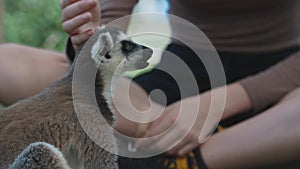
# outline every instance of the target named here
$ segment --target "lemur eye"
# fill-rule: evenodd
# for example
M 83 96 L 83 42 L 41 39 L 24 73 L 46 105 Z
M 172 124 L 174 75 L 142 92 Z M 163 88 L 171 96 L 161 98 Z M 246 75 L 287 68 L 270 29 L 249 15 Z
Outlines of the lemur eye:
M 125 41 L 127 40 L 121 42 L 122 44 L 122 50 L 126 52 L 130 52 L 136 47 L 135 44 L 129 41 Z
M 107 59 L 111 59 L 111 54 L 110 56 L 108 52 L 104 57 Z

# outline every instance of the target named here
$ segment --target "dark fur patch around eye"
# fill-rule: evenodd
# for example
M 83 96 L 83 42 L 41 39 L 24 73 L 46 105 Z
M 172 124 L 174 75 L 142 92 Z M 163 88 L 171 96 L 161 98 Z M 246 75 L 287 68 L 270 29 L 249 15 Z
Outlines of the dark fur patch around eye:
M 121 40 L 122 48 L 122 52 L 126 53 L 130 53 L 131 52 L 136 48 L 136 44 L 132 42 L 127 40 L 123 40 L 122 42 Z
M 105 57 L 107 59 L 111 59 L 111 56 L 109 53 L 105 54 L 104 58 Z

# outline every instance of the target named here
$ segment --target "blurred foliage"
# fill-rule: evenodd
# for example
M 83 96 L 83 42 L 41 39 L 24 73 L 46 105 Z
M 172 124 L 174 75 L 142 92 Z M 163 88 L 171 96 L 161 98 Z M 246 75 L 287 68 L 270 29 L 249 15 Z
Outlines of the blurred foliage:
M 59 0 L 5 0 L 4 27 L 4 34 L 5 42 L 10 42 L 19 43 L 32 46 L 54 50 L 60 51 L 64 51 L 67 35 L 63 31 L 61 27 L 61 12 L 59 4 Z

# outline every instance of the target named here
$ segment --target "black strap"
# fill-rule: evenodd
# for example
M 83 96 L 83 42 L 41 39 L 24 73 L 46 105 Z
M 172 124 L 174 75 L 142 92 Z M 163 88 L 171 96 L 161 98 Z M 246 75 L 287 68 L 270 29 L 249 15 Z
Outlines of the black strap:
M 208 169 L 208 168 L 203 159 L 201 153 L 199 149 L 199 147 L 197 147 L 194 151 L 194 153 L 196 157 L 199 169 Z

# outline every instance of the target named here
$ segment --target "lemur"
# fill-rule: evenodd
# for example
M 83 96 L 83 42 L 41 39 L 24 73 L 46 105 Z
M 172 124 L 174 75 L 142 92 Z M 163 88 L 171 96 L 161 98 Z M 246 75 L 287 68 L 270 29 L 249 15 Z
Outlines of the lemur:
M 71 169 L 67 163 L 67 162 L 62 153 L 55 147 L 54 146 L 44 142 L 37 142 L 31 144 L 23 150 L 23 152 L 16 158 L 14 162 L 9 168 L 10 169 L 25 169 L 29 168 L 34 169 Z
M 58 148 L 66 158 L 68 163 L 72 169 L 117 169 L 116 158 L 116 143 L 114 138 L 112 129 L 105 128 L 103 124 L 97 124 L 93 121 L 93 117 L 89 117 L 95 109 L 100 109 L 101 113 L 109 125 L 113 125 L 114 119 L 110 97 L 111 82 L 112 76 L 119 76 L 125 71 L 134 70 L 144 68 L 148 65 L 147 61 L 152 55 L 153 51 L 149 48 L 138 44 L 127 38 L 125 34 L 117 29 L 105 27 L 99 27 L 94 34 L 83 46 L 78 53 L 76 58 L 84 58 L 84 63 L 77 69 L 73 68 L 79 63 L 75 60 L 66 76 L 59 80 L 41 93 L 18 102 L 5 109 L 0 112 L 0 169 L 31 169 L 39 169 L 38 164 L 34 167 L 29 164 L 24 163 L 22 167 L 16 165 L 17 163 L 12 164 L 15 158 L 20 161 L 18 155 L 29 145 L 36 142 L 46 142 Z M 101 141 L 101 147 L 97 145 L 93 139 L 88 136 L 79 121 L 75 109 L 72 88 L 74 84 L 73 78 L 75 70 L 81 71 L 91 67 L 95 67 L 96 73 L 93 83 L 95 96 L 96 100 L 96 105 L 92 104 L 81 98 L 76 99 L 82 99 L 78 104 L 86 110 L 83 116 L 90 120 L 85 122 L 92 124 L 88 130 L 97 130 L 94 137 Z M 58 169 L 50 163 L 48 169 Z M 56 151 L 48 146 L 41 146 L 49 150 Z M 68 166 L 64 166 L 59 169 L 68 169 Z M 34 159 L 37 163 L 41 159 Z M 48 168 L 41 165 L 40 168 Z M 113 150 L 113 152 L 105 151 L 107 150 Z M 63 159 L 61 159 L 62 164 L 64 164 Z M 102 147 L 105 146 L 105 150 Z

